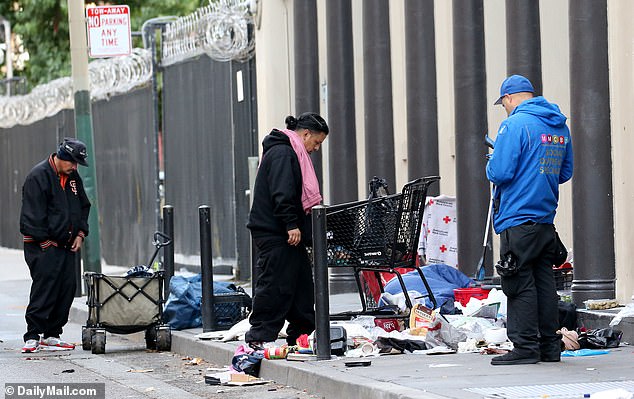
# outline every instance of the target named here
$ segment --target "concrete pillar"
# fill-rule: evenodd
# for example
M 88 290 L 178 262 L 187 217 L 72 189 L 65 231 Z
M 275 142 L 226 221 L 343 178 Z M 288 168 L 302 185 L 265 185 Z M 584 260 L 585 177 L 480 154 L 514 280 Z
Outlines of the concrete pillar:
M 329 135 L 329 147 L 330 192 L 331 205 L 358 200 L 358 176 L 357 172 L 354 73 L 352 21 L 351 0 L 328 0 L 326 11 L 327 37 L 327 65 L 328 109 L 329 127 L 333 133 Z M 357 288 L 352 268 L 342 267 L 340 268 L 330 268 L 330 293 L 356 292 Z
M 396 192 L 394 144 L 392 95 L 391 51 L 390 40 L 389 13 L 389 0 L 363 0 L 363 51 L 364 79 L 365 134 L 366 176 L 369 181 L 374 176 L 386 179 L 391 192 Z
M 295 109 L 297 115 L 307 111 L 320 113 L 319 90 L 319 63 L 318 50 L 317 15 L 316 0 L 300 0 L 293 3 L 294 51 Z M 321 152 L 314 152 L 311 156 L 320 185 L 323 186 L 322 158 Z
M 484 135 L 487 130 L 487 101 L 491 100 L 486 97 L 486 76 L 484 42 L 483 0 L 473 0 L 467 1 L 453 0 L 454 89 L 456 141 L 456 182 L 458 233 L 458 257 L 459 269 L 468 276 L 473 276 L 482 253 L 482 246 L 490 196 L 489 187 L 485 172 L 486 165 Z
M 423 176 L 439 175 L 438 126 L 435 41 L 434 12 L 434 0 L 405 0 L 406 81 L 407 121 L 407 129 L 408 181 Z M 433 184 L 428 191 L 428 195 L 438 195 L 439 191 L 438 184 Z
M 615 266 L 611 142 L 608 49 L 607 0 L 576 0 L 569 3 L 571 115 L 571 127 L 574 156 L 573 198 L 574 277 L 572 288 L 573 301 L 579 306 L 587 299 L 615 298 Z
M 540 21 L 539 0 L 534 0 L 530 1 L 524 0 L 506 0 L 506 28 L 507 71 L 508 75 L 519 74 L 528 78 L 533 85 L 536 95 L 542 95 L 541 49 L 540 28 Z

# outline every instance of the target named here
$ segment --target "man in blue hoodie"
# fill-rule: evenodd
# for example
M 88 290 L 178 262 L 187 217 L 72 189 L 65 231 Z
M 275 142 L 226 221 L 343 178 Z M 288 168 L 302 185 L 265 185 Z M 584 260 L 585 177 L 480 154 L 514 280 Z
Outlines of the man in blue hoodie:
M 492 358 L 491 365 L 533 364 L 540 361 L 555 362 L 560 360 L 560 338 L 556 333 L 558 327 L 558 300 L 552 268 L 557 256 L 558 247 L 554 224 L 559 195 L 559 185 L 571 179 L 573 172 L 573 161 L 571 137 L 566 121 L 558 106 L 549 102 L 541 96 L 534 96 L 533 86 L 527 78 L 513 74 L 502 83 L 499 99 L 495 103 L 503 106 L 508 116 L 498 130 L 494 149 L 486 168 L 487 177 L 494 185 L 494 204 L 493 225 L 496 233 L 500 235 L 500 261 L 496 267 L 501 277 L 502 290 L 507 297 L 507 334 L 514 346 L 513 350 L 504 355 Z

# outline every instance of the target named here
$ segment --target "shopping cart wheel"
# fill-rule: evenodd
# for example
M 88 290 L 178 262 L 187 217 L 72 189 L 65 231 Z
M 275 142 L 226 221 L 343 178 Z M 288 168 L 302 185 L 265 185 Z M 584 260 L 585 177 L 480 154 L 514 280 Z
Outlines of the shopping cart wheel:
M 152 325 L 146 329 L 145 334 L 146 348 L 152 350 L 156 350 L 157 348 L 157 327 L 156 325 Z
M 106 337 L 106 331 L 103 329 L 94 329 L 94 333 L 91 338 L 92 354 L 101 354 L 105 353 Z
M 93 334 L 94 336 L 94 329 L 87 326 L 82 326 L 82 349 L 85 350 L 91 350 L 92 345 L 91 341 L 92 337 Z
M 169 325 L 163 325 L 158 327 L 157 333 L 156 346 L 157 351 L 171 351 L 171 330 Z

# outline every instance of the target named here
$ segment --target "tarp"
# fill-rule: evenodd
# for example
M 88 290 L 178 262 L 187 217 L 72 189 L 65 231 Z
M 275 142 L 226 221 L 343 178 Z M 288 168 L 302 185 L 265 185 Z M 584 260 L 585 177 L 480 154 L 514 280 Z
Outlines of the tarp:
M 441 313 L 453 313 L 454 307 L 454 294 L 453 290 L 457 288 L 466 288 L 475 283 L 473 280 L 458 270 L 446 264 L 433 264 L 422 267 L 422 270 L 425 277 L 439 306 L 441 306 Z M 423 282 L 416 270 L 402 275 L 404 283 L 408 291 L 417 291 L 423 294 L 427 292 Z M 394 295 L 402 293 L 402 289 L 398 281 L 395 277 L 387 283 L 384 291 Z M 426 298 L 426 307 L 432 307 L 431 301 Z

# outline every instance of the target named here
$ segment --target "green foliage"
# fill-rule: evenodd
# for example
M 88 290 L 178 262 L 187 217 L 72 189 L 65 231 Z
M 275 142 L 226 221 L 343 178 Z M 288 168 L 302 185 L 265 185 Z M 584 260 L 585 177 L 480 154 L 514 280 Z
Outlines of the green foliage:
M 14 76 L 25 76 L 30 87 L 50 81 L 57 78 L 70 75 L 70 47 L 67 6 L 67 0 L 1 0 L 0 5 L 0 13 L 11 22 L 13 32 L 21 37 L 24 43 L 24 50 L 29 53 L 29 60 L 22 71 L 14 69 Z M 129 5 L 131 12 L 131 31 L 140 31 L 144 21 L 161 16 L 182 16 L 190 14 L 202 5 L 208 4 L 208 0 L 130 0 L 124 1 L 93 2 L 99 5 Z

